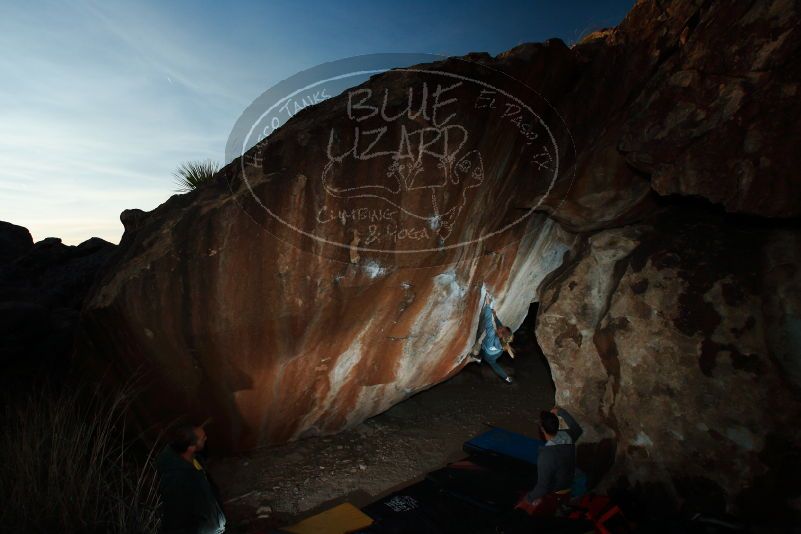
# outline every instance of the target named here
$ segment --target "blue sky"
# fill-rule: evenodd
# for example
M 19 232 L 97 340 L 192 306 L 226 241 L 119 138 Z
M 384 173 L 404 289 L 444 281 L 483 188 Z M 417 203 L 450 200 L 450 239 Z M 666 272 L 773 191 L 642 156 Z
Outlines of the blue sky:
M 48 2 L 0 2 L 0 219 L 28 227 L 36 241 L 54 235 L 73 245 L 95 235 L 116 243 L 123 232 L 118 213 L 127 208 L 151 210 L 175 193 L 172 172 L 181 161 L 210 158 L 222 162 L 228 133 L 245 107 L 271 85 L 319 63 L 355 55 L 385 52 L 417 52 L 454 55 L 483 50 L 494 55 L 519 44 L 559 37 L 569 43 L 591 30 L 616 25 L 633 4 L 634 0 L 584 1 L 341 1 L 185 2 L 181 1 L 103 2 L 58 1 Z

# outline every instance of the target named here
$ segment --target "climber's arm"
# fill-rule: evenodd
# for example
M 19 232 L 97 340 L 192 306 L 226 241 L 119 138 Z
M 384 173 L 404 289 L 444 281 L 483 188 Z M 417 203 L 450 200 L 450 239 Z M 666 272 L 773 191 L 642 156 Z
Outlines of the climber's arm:
M 494 309 L 492 309 L 492 315 L 494 319 L 494 323 L 496 330 L 499 329 L 504 326 L 502 322 L 499 319 Z
M 573 418 L 571 414 L 562 408 L 556 407 L 550 411 L 564 420 L 567 426 L 567 431 L 574 443 L 579 439 L 583 432 L 583 430 L 579 423 Z
M 482 325 L 482 330 L 488 333 L 490 328 L 494 328 L 493 319 L 493 312 L 489 306 L 486 302 L 482 310 L 482 319 L 481 317 Z
M 492 328 L 497 336 L 497 331 L 504 326 L 497 316 L 496 312 L 492 306 L 492 300 L 488 292 L 485 297 L 484 303 L 482 311 L 484 324 L 484 328 L 487 329 Z

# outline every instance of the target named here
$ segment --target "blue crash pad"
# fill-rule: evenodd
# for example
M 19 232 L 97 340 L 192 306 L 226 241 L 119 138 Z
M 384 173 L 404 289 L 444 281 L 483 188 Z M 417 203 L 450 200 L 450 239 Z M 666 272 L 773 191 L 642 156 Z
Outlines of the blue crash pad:
M 536 466 L 540 447 L 545 443 L 541 440 L 533 439 L 523 435 L 500 428 L 494 427 L 484 433 L 479 435 L 464 443 L 464 451 L 471 453 L 480 453 L 509 458 L 531 465 Z

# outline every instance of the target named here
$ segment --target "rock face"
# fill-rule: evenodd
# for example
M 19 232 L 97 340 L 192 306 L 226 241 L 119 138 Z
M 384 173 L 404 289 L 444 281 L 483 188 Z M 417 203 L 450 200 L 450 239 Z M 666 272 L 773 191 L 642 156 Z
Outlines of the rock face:
M 801 178 L 791 170 L 797 167 L 801 132 L 796 118 L 801 114 L 801 82 L 799 6 L 791 1 L 741 2 L 734 6 L 708 1 L 638 2 L 618 28 L 592 34 L 570 49 L 558 41 L 522 45 L 499 56 L 503 68 L 545 96 L 567 123 L 576 149 L 576 159 L 564 168 L 574 181 L 561 180 L 555 193 L 544 202 L 544 207 L 568 229 L 587 231 L 635 221 L 653 207 L 654 193 L 700 196 L 725 207 L 726 211 L 783 217 L 801 216 Z
M 66 246 L 58 238 L 48 238 L 34 244 L 27 229 L 0 221 L 0 362 L 3 368 L 3 389 L 26 389 L 32 380 L 55 376 L 67 369 L 77 327 L 80 309 L 95 277 L 116 247 L 98 238 L 89 239 L 77 246 Z
M 549 359 L 556 388 L 556 403 L 573 407 L 583 420 L 592 422 L 585 439 L 590 442 L 608 440 L 616 446 L 616 460 L 606 480 L 610 486 L 622 480 L 637 487 L 663 481 L 662 491 L 674 501 L 709 512 L 723 512 L 729 498 L 763 513 L 776 508 L 775 493 L 787 498 L 801 491 L 797 469 L 790 468 L 791 459 L 799 460 L 797 420 L 801 414 L 796 377 L 798 352 L 791 359 L 779 357 L 793 345 L 777 340 L 797 337 L 799 315 L 776 302 L 777 283 L 783 285 L 778 294 L 785 295 L 789 277 L 781 276 L 782 282 L 766 283 L 775 276 L 776 256 L 795 252 L 798 228 L 758 229 L 738 221 L 674 208 L 637 225 L 603 231 L 589 237 L 574 261 L 543 292 L 537 320 L 537 337 Z M 785 456 L 784 474 L 774 471 L 777 452 Z M 787 270 L 798 271 L 798 264 L 781 263 Z
M 570 49 L 558 40 L 520 46 L 494 58 L 483 53 L 381 74 L 349 92 L 307 108 L 219 174 L 215 183 L 173 198 L 149 214 L 131 209 L 121 215 L 126 231 L 115 261 L 84 307 L 79 355 L 98 366 L 112 365 L 120 382 L 143 372 L 148 385 L 137 408 L 148 423 L 168 421 L 180 414 L 215 418 L 214 441 L 234 450 L 342 429 L 458 372 L 476 330 L 482 285 L 493 291 L 502 321 L 519 327 L 532 301 L 542 300 L 536 331 L 552 367 L 559 402 L 579 413 L 588 427 L 586 445 L 609 454 L 607 484 L 657 485 L 678 502 L 702 492 L 706 507 L 747 506 L 775 482 L 784 497 L 796 491 L 791 475 L 777 471 L 776 455 L 792 459 L 799 442 L 786 431 L 798 413 L 799 351 L 799 241 L 792 218 L 801 215 L 798 139 L 799 33 L 797 2 L 775 1 L 736 4 L 709 1 L 639 2 L 618 28 L 593 34 Z M 677 194 L 703 198 L 701 208 L 676 199 Z
M 772 1 L 726 5 L 710 2 L 676 2 L 661 10 L 657 3 L 651 4 L 651 14 L 643 8 L 635 11 L 623 28 L 644 22 L 639 16 L 654 16 L 657 21 L 678 21 L 683 24 L 672 25 L 679 39 L 661 51 L 656 70 L 643 86 L 637 100 L 631 104 L 619 146 L 628 163 L 651 176 L 652 187 L 660 194 L 698 195 L 723 205 L 728 211 L 785 217 L 801 216 L 801 179 L 785 169 L 798 163 L 801 133 L 796 120 L 801 113 L 801 58 L 798 53 L 801 34 L 797 2 Z
M 84 353 L 113 346 L 122 379 L 136 372 L 143 373 L 153 388 L 140 407 L 150 421 L 164 421 L 186 412 L 199 418 L 215 417 L 215 442 L 230 449 L 243 449 L 315 434 L 335 432 L 383 410 L 418 391 L 447 378 L 460 368 L 472 343 L 477 326 L 482 283 L 496 289 L 500 315 L 512 326 L 520 325 L 531 301 L 505 297 L 508 293 L 532 295 L 547 273 L 559 266 L 574 237 L 541 214 L 532 218 L 522 239 L 497 252 L 455 264 L 404 269 L 367 259 L 362 263 L 342 263 L 307 253 L 258 230 L 233 201 L 217 208 L 221 192 L 210 188 L 199 192 L 184 210 L 173 207 L 148 220 L 159 246 L 138 251 L 139 238 L 129 246 L 129 255 L 97 289 L 82 319 Z M 203 223 L 192 219 L 191 213 L 199 207 L 208 214 Z M 187 229 L 213 225 L 202 234 Z M 531 260 L 532 256 L 549 258 L 543 265 Z

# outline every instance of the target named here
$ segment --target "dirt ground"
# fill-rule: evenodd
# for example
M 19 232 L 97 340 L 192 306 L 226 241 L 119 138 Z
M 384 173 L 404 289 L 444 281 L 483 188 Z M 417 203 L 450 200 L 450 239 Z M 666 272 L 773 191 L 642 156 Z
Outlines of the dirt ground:
M 259 449 L 240 456 L 218 459 L 210 463 L 210 472 L 219 486 L 229 520 L 229 531 L 247 533 L 263 531 L 267 527 L 286 525 L 336 504 L 347 501 L 359 507 L 465 455 L 462 451 L 462 443 L 487 429 L 487 425 L 499 426 L 535 437 L 537 413 L 553 405 L 554 389 L 546 361 L 533 343 L 523 343 L 514 362 L 505 355 L 500 362 L 514 373 L 515 384 L 508 385 L 495 376 L 486 364 L 471 364 L 449 381 L 422 392 L 353 428 L 332 436 L 311 438 L 281 446 Z

